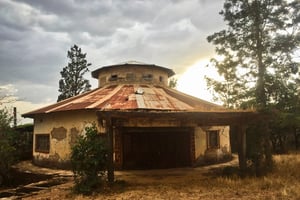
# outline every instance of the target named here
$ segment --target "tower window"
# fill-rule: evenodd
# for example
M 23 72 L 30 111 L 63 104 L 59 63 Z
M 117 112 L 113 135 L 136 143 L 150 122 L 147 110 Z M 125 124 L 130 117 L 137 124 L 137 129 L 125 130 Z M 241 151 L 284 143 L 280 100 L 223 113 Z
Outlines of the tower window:
M 164 80 L 162 76 L 159 76 L 159 81 L 162 82 L 164 81 L 162 80 Z
M 113 76 L 112 74 L 109 80 L 110 81 L 116 81 L 118 79 L 118 75 L 117 74 L 113 74 Z
M 147 81 L 151 81 L 153 77 L 153 75 L 151 74 L 144 74 L 143 77 L 143 79 Z

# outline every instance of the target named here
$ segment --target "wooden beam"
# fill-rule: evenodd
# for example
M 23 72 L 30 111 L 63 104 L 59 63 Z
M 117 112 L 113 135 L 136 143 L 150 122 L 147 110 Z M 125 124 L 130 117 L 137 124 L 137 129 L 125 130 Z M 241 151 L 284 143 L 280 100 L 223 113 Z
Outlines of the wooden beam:
M 114 166 L 113 153 L 114 149 L 113 144 L 113 131 L 112 122 L 111 118 L 107 117 L 106 120 L 106 129 L 108 145 L 108 172 L 107 176 L 109 184 L 115 183 L 114 182 Z
M 259 118 L 259 114 L 254 112 L 193 112 L 183 111 L 181 112 L 163 111 L 120 111 L 112 110 L 114 111 L 98 111 L 97 114 L 99 118 L 104 117 L 108 115 L 113 118 L 121 119 L 146 118 L 153 118 L 158 119 L 173 118 L 179 120 L 183 120 L 196 123 L 201 126 L 204 125 L 238 125 L 242 122 L 251 123 L 249 122 L 253 121 Z

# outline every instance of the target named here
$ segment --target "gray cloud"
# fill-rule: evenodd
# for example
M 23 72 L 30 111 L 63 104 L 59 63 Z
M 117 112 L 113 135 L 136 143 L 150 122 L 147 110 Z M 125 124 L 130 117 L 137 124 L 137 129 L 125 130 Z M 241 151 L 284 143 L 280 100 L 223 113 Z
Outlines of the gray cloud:
M 161 65 L 173 68 L 177 73 L 181 73 L 190 65 L 200 59 L 212 55 L 214 49 L 206 41 L 206 36 L 225 27 L 218 13 L 222 7 L 222 0 L 192 0 L 180 1 L 174 0 L 170 1 L 150 0 L 130 0 L 126 1 L 120 0 L 103 1 L 93 0 L 82 1 L 76 0 L 53 0 L 49 1 L 31 0 L 12 1 L 0 0 L 0 85 L 13 84 L 17 91 L 17 95 L 27 101 L 36 102 L 57 101 L 59 73 L 67 63 L 67 51 L 74 44 L 78 44 L 87 55 L 88 62 L 92 62 L 91 71 L 101 66 L 130 60 L 134 60 Z M 96 82 L 92 81 L 95 86 Z

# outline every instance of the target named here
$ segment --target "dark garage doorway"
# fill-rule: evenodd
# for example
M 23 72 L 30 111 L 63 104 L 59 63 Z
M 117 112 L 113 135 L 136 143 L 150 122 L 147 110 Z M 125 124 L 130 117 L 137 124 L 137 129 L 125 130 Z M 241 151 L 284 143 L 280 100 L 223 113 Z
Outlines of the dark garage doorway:
M 174 128 L 152 128 L 124 128 L 122 132 L 123 138 L 123 169 L 149 169 L 170 168 L 190 166 L 191 164 L 191 135 L 192 133 L 190 128 L 182 128 L 178 127 Z

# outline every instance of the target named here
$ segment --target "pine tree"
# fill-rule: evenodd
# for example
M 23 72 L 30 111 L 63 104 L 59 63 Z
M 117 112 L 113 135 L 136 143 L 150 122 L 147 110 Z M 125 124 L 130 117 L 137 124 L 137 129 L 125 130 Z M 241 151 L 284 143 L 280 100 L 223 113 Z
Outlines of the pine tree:
M 299 1 L 295 0 L 291 2 L 283 0 L 226 0 L 224 4 L 224 8 L 220 13 L 224 18 L 227 23 L 228 28 L 207 37 L 208 41 L 216 46 L 216 53 L 224 59 L 211 59 L 212 63 L 217 67 L 220 75 L 224 77 L 224 82 L 209 79 L 208 83 L 217 93 L 221 94 L 221 100 L 226 100 L 226 104 L 232 107 L 255 107 L 259 109 L 264 109 L 271 104 L 278 103 L 285 92 L 289 89 L 291 84 L 295 84 L 296 82 L 299 65 L 294 58 L 297 50 L 299 51 L 300 36 L 299 29 L 300 16 L 299 15 L 300 5 Z
M 80 48 L 76 45 L 73 45 L 67 54 L 69 61 L 68 65 L 64 67 L 62 71 L 60 73 L 62 78 L 60 79 L 59 84 L 59 90 L 58 90 L 60 93 L 58 97 L 58 102 L 60 101 L 77 95 L 90 90 L 91 86 L 89 82 L 89 80 L 84 79 L 83 76 L 85 73 L 89 71 L 88 67 L 91 66 L 91 63 L 88 63 L 86 59 L 86 53 L 82 53 Z
M 287 93 L 296 91 L 291 90 L 299 78 L 299 63 L 296 62 L 295 56 L 299 50 L 300 38 L 299 30 L 300 16 L 300 4 L 298 0 L 291 1 L 283 0 L 226 0 L 223 9 L 220 13 L 223 16 L 228 28 L 207 37 L 207 40 L 216 46 L 215 51 L 222 59 L 212 59 L 212 64 L 217 68 L 220 75 L 224 78 L 223 82 L 217 81 L 213 79 L 208 79 L 208 83 L 225 103 L 229 107 L 245 108 L 254 107 L 259 111 L 265 113 L 270 106 L 278 105 L 286 100 Z M 261 121 L 247 130 L 248 142 L 252 143 L 247 145 L 247 156 L 253 165 L 256 175 L 261 175 L 270 170 L 273 166 L 270 139 L 270 128 L 267 121 Z

